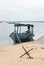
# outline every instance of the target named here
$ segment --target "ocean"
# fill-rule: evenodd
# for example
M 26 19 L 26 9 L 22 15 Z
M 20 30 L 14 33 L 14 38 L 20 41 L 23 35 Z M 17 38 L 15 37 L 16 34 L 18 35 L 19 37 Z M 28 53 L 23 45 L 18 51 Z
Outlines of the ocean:
M 14 24 L 9 24 L 5 22 L 1 23 L 0 24 L 0 46 L 4 45 L 13 44 L 14 42 L 13 41 L 9 36 L 11 32 L 14 32 Z M 27 24 L 33 24 L 34 26 L 34 36 L 35 34 L 34 38 L 35 40 L 39 38 L 39 37 L 44 35 L 44 22 L 40 21 L 42 22 L 37 22 L 31 21 L 33 22 L 30 21 L 26 22 L 28 21 L 24 22 L 26 21 L 22 22 L 16 22 L 19 23 L 27 23 L 25 24 L 29 23 Z

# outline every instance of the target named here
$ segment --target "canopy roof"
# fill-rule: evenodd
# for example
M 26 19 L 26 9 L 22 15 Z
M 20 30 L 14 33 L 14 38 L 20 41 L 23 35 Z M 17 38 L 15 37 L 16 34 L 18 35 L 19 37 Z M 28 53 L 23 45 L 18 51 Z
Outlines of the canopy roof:
M 14 26 L 29 26 L 34 27 L 32 24 L 14 24 Z

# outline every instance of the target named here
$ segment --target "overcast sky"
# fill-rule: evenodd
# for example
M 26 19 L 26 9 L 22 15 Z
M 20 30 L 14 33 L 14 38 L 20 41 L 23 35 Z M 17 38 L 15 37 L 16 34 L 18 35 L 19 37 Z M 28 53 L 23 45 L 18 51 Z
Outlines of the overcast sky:
M 41 21 L 42 20 L 43 22 L 44 18 L 44 0 L 0 0 L 0 20 L 29 20 L 27 21 L 32 20 L 37 20 Z

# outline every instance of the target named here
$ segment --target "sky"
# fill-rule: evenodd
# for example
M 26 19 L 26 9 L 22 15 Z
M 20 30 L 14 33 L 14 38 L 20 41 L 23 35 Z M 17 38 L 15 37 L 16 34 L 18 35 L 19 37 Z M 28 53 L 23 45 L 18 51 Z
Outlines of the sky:
M 44 21 L 44 0 L 0 0 L 0 20 L 7 20 L 12 21 L 13 20 L 14 21 L 19 20 L 23 20 L 28 21 L 26 20 L 31 21 L 29 20 L 33 21 L 35 20 L 36 21 Z

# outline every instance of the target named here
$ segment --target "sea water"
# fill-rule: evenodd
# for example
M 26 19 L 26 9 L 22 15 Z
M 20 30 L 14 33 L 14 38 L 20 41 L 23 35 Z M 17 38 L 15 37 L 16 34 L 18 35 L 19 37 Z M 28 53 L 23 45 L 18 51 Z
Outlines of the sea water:
M 0 46 L 3 45 L 13 44 L 14 42 L 13 41 L 9 36 L 13 31 L 14 33 L 14 24 L 9 24 L 5 22 L 1 23 L 0 24 Z M 39 38 L 39 37 L 44 35 L 44 21 L 42 24 L 42 21 L 37 23 L 38 22 L 33 22 L 27 21 L 29 22 L 25 21 L 27 22 L 19 22 L 20 23 L 27 23 L 25 24 L 29 23 L 27 24 L 33 24 L 34 26 L 34 36 L 35 34 L 34 38 L 35 40 Z M 17 22 L 17 23 L 18 23 L 18 22 Z

